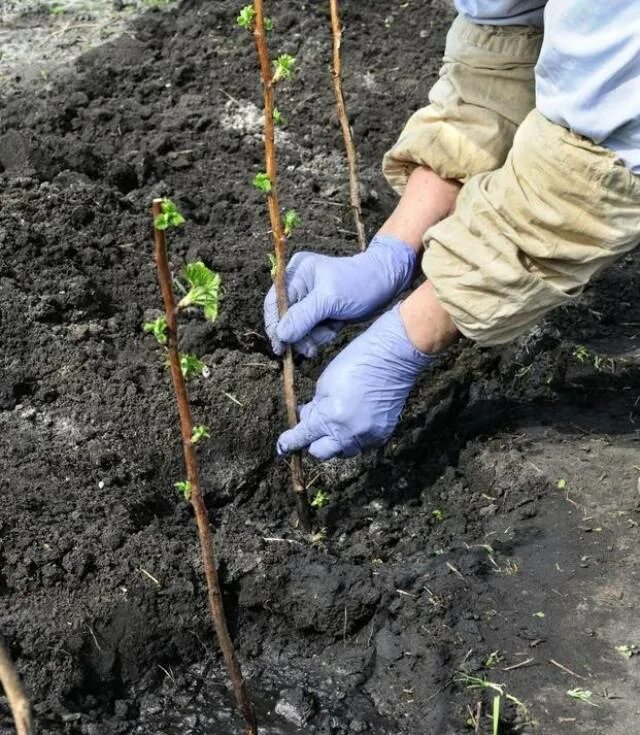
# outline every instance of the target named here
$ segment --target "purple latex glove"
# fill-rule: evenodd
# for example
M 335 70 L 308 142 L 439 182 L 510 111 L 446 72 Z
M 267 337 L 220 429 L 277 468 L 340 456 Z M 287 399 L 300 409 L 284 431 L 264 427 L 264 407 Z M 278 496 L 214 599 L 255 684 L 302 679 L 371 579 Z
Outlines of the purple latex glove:
M 372 326 L 347 346 L 326 368 L 318 381 L 313 400 L 301 408 L 299 425 L 281 434 L 277 444 L 278 455 L 285 454 L 308 447 L 310 453 L 321 461 L 338 455 L 352 457 L 368 447 L 382 445 L 390 438 L 396 426 L 408 395 L 419 375 L 434 359 L 418 351 L 409 340 L 397 305 L 374 322 Z
M 281 356 L 287 344 L 293 344 L 296 351 L 307 357 L 312 357 L 337 336 L 344 322 L 362 320 L 372 316 L 411 284 L 416 270 L 417 254 L 409 245 L 394 237 L 377 235 L 364 253 L 346 257 L 334 257 L 305 252 L 294 254 L 287 268 L 287 292 L 290 308 L 283 319 L 279 320 L 275 290 L 273 285 L 264 301 L 264 318 L 266 330 L 276 354 Z

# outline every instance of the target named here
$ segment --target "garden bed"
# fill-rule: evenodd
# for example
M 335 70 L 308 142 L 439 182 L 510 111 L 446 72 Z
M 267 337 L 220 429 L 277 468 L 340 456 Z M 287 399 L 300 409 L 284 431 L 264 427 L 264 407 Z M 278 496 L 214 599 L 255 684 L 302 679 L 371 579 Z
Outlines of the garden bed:
M 240 732 L 210 623 L 192 512 L 172 487 L 184 475 L 173 398 L 153 340 L 142 333 L 142 324 L 160 305 L 152 256 L 149 207 L 154 196 L 172 196 L 189 221 L 171 240 L 176 264 L 199 259 L 222 274 L 225 295 L 216 325 L 193 319 L 184 327 L 185 343 L 205 359 L 211 377 L 193 384 L 194 409 L 213 430 L 201 453 L 202 481 L 214 526 L 230 626 L 265 733 L 428 735 L 468 732 L 469 709 L 484 699 L 481 733 L 490 733 L 491 691 L 478 693 L 458 678 L 463 671 L 501 685 L 528 708 L 504 704 L 502 732 L 629 733 L 637 728 L 638 659 L 619 648 L 637 646 L 640 377 L 640 258 L 632 255 L 605 273 L 571 309 L 560 310 L 531 335 L 499 351 L 462 344 L 419 382 L 391 446 L 358 459 L 306 467 L 331 500 L 315 521 L 326 533 L 312 545 L 296 531 L 286 465 L 274 458 L 274 442 L 283 424 L 279 368 L 262 333 L 262 298 L 270 282 L 264 197 L 250 185 L 262 162 L 260 85 L 252 42 L 235 27 L 236 2 L 186 0 L 175 9 L 154 8 L 128 22 L 124 33 L 48 74 L 4 79 L 0 104 L 0 460 L 3 502 L 0 508 L 0 627 L 33 701 L 41 732 L 95 735 L 179 733 L 229 735 Z M 371 235 L 395 202 L 379 171 L 381 156 L 434 82 L 452 12 L 444 1 L 343 3 L 345 91 L 361 160 L 364 216 Z M 299 79 L 281 90 L 279 106 L 287 122 L 279 141 L 282 204 L 298 208 L 303 224 L 292 245 L 335 255 L 356 251 L 345 162 L 329 71 L 331 36 L 325 3 L 270 3 L 278 48 L 297 56 Z M 308 399 L 325 359 L 300 365 L 299 394 Z M 2 710 L 0 733 L 12 732 L 8 710 Z M 586 702 L 566 694 L 574 688 L 593 692 Z

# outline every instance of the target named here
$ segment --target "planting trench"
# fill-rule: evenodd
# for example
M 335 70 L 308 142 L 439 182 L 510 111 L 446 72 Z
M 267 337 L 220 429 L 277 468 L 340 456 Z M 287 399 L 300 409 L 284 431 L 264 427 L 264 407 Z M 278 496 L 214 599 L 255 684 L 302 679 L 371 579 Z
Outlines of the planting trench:
M 632 255 L 605 273 L 572 307 L 558 312 L 526 338 L 501 350 L 479 350 L 465 342 L 420 381 L 390 447 L 355 460 L 306 466 L 332 500 L 316 517 L 327 536 L 313 545 L 295 532 L 286 466 L 274 460 L 274 442 L 284 420 L 279 391 L 279 367 L 262 335 L 261 300 L 269 284 L 269 235 L 263 198 L 249 183 L 261 166 L 260 85 L 252 40 L 234 28 L 237 3 L 187 0 L 176 9 L 153 9 L 124 23 L 124 33 L 46 74 L 4 77 L 0 105 L 0 488 L 0 630 L 25 681 L 43 734 L 232 734 L 240 731 L 210 624 L 192 512 L 172 488 L 183 472 L 173 399 L 161 354 L 140 325 L 160 307 L 151 250 L 148 204 L 155 195 L 172 195 L 189 220 L 171 242 L 173 264 L 200 258 L 221 273 L 226 294 L 215 326 L 192 318 L 185 327 L 185 346 L 203 355 L 211 377 L 193 384 L 194 413 L 214 431 L 201 450 L 203 487 L 214 526 L 230 625 L 265 733 L 455 734 L 468 732 L 469 711 L 483 698 L 482 733 L 490 733 L 490 699 L 456 680 L 461 670 L 498 683 L 528 707 L 503 706 L 502 733 L 635 733 L 640 714 L 638 657 L 626 658 L 616 646 L 637 646 L 640 378 L 640 258 Z M 345 90 L 361 159 L 364 214 L 371 235 L 395 202 L 379 173 L 380 158 L 410 112 L 423 102 L 436 74 L 451 13 L 446 2 L 417 0 L 400 4 L 343 2 Z M 299 79 L 282 90 L 279 104 L 288 123 L 280 135 L 282 205 L 296 206 L 305 224 L 292 245 L 334 254 L 355 252 L 343 149 L 331 88 L 328 11 L 323 4 L 273 2 L 274 44 L 298 57 Z M 67 19 L 28 13 L 14 21 L 53 35 Z M 300 365 L 299 395 L 308 397 L 325 360 Z M 566 694 L 576 688 L 592 691 L 591 705 Z M 0 733 L 13 732 L 7 709 L 1 708 Z

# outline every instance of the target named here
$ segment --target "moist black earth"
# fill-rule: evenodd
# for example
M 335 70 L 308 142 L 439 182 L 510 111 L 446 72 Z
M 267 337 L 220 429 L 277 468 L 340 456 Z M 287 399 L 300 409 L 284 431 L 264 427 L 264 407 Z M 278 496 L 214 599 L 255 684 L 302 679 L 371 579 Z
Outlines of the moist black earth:
M 250 181 L 262 167 L 261 93 L 252 38 L 235 27 L 236 2 L 186 0 L 174 9 L 151 8 L 115 40 L 88 51 L 41 83 L 9 84 L 0 103 L 0 490 L 0 631 L 27 685 L 41 734 L 229 734 L 241 732 L 208 615 L 193 514 L 172 486 L 184 476 L 175 405 L 161 351 L 141 327 L 161 307 L 151 251 L 149 204 L 154 196 L 172 196 L 189 221 L 170 238 L 173 271 L 198 258 L 220 273 L 225 287 L 220 317 L 213 326 L 193 316 L 184 324 L 183 347 L 202 355 L 210 375 L 191 384 L 194 414 L 213 434 L 200 450 L 202 477 L 216 544 L 230 626 L 264 733 L 423 735 L 474 732 L 473 713 L 481 712 L 478 733 L 490 733 L 494 690 L 470 689 L 469 674 L 502 686 L 500 733 L 628 733 L 637 730 L 640 675 L 637 664 L 640 372 L 640 259 L 632 254 L 608 270 L 577 299 L 513 345 L 487 351 L 463 341 L 420 380 L 390 446 L 356 459 L 319 465 L 305 458 L 312 489 L 328 492 L 330 503 L 316 514 L 313 543 L 296 530 L 286 464 L 275 458 L 274 443 L 284 423 L 278 365 L 262 332 L 262 298 L 270 283 L 268 252 L 271 248 L 264 201 Z M 380 159 L 410 113 L 425 102 L 438 70 L 452 10 L 441 0 L 362 3 L 343 1 L 345 92 L 361 160 L 364 215 L 371 235 L 394 206 L 394 196 L 380 176 Z M 326 3 L 272 3 L 274 50 L 295 54 L 300 73 L 277 93 L 286 124 L 278 136 L 282 204 L 299 210 L 303 223 L 291 247 L 347 256 L 357 249 L 347 198 L 346 168 L 328 69 L 330 38 Z M 299 365 L 298 393 L 307 400 L 329 354 Z M 14 732 L 6 703 L 0 705 L 0 733 Z

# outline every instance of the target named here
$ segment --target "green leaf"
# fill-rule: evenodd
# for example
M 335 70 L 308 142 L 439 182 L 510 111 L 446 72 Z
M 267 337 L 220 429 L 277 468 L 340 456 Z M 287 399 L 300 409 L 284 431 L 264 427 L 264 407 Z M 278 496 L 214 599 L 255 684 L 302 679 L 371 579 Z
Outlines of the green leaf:
M 191 496 L 191 483 L 188 481 L 181 481 L 174 483 L 174 485 L 178 491 L 182 494 L 185 500 L 190 500 Z
M 272 31 L 274 26 L 272 19 L 267 17 L 264 17 L 264 29 L 267 31 Z
M 270 273 L 273 280 L 275 280 L 276 273 L 277 267 L 277 261 L 275 253 L 268 253 L 267 255 L 270 266 Z
M 203 307 L 204 317 L 213 323 L 218 316 L 221 286 L 221 277 L 200 261 L 188 263 L 184 268 L 182 274 L 191 288 L 178 304 L 178 308 L 185 308 L 193 305 Z
M 444 511 L 441 509 L 437 508 L 432 512 L 432 516 L 438 521 L 440 521 L 444 520 L 444 515 L 445 517 Z
M 273 109 L 272 117 L 273 115 L 273 120 L 275 124 L 276 125 L 280 126 L 285 124 L 285 120 L 277 106 Z
M 311 506 L 317 508 L 322 508 L 326 506 L 330 502 L 330 498 L 329 494 L 324 491 L 320 489 L 315 493 L 315 496 L 311 502 Z
M 566 489 L 567 485 L 567 483 L 566 479 L 559 479 L 556 484 L 558 490 L 562 490 Z
M 170 199 L 164 199 L 161 203 L 161 207 L 162 213 L 155 219 L 154 224 L 155 228 L 162 231 L 182 225 L 186 220 L 178 210 L 175 204 Z
M 589 690 L 578 688 L 566 691 L 568 696 L 581 701 L 585 703 L 589 704 L 594 707 L 599 707 L 599 705 L 591 701 L 593 693 Z
M 193 428 L 191 439 L 191 443 L 194 444 L 198 443 L 201 439 L 206 438 L 210 438 L 209 428 L 204 425 L 198 425 Z
M 151 333 L 159 344 L 164 345 L 167 343 L 167 322 L 166 317 L 163 315 L 152 321 L 144 323 L 143 328 L 146 333 Z
M 182 374 L 185 380 L 189 380 L 193 377 L 199 374 L 203 374 L 205 367 L 204 363 L 194 355 L 185 353 L 181 353 L 180 356 L 180 366 Z
M 252 3 L 242 8 L 239 14 L 236 19 L 236 22 L 238 26 L 247 30 L 251 30 L 255 21 L 256 13 Z
M 253 180 L 253 185 L 259 190 L 266 194 L 272 191 L 272 183 L 267 173 L 263 172 L 258 172 Z
M 286 53 L 280 55 L 273 63 L 273 68 L 272 83 L 275 84 L 282 80 L 288 80 L 293 77 L 295 69 L 295 57 Z
M 301 225 L 301 219 L 298 213 L 295 209 L 291 209 L 286 211 L 283 217 L 283 221 L 284 233 L 286 237 L 289 237 L 293 231 L 295 229 Z

